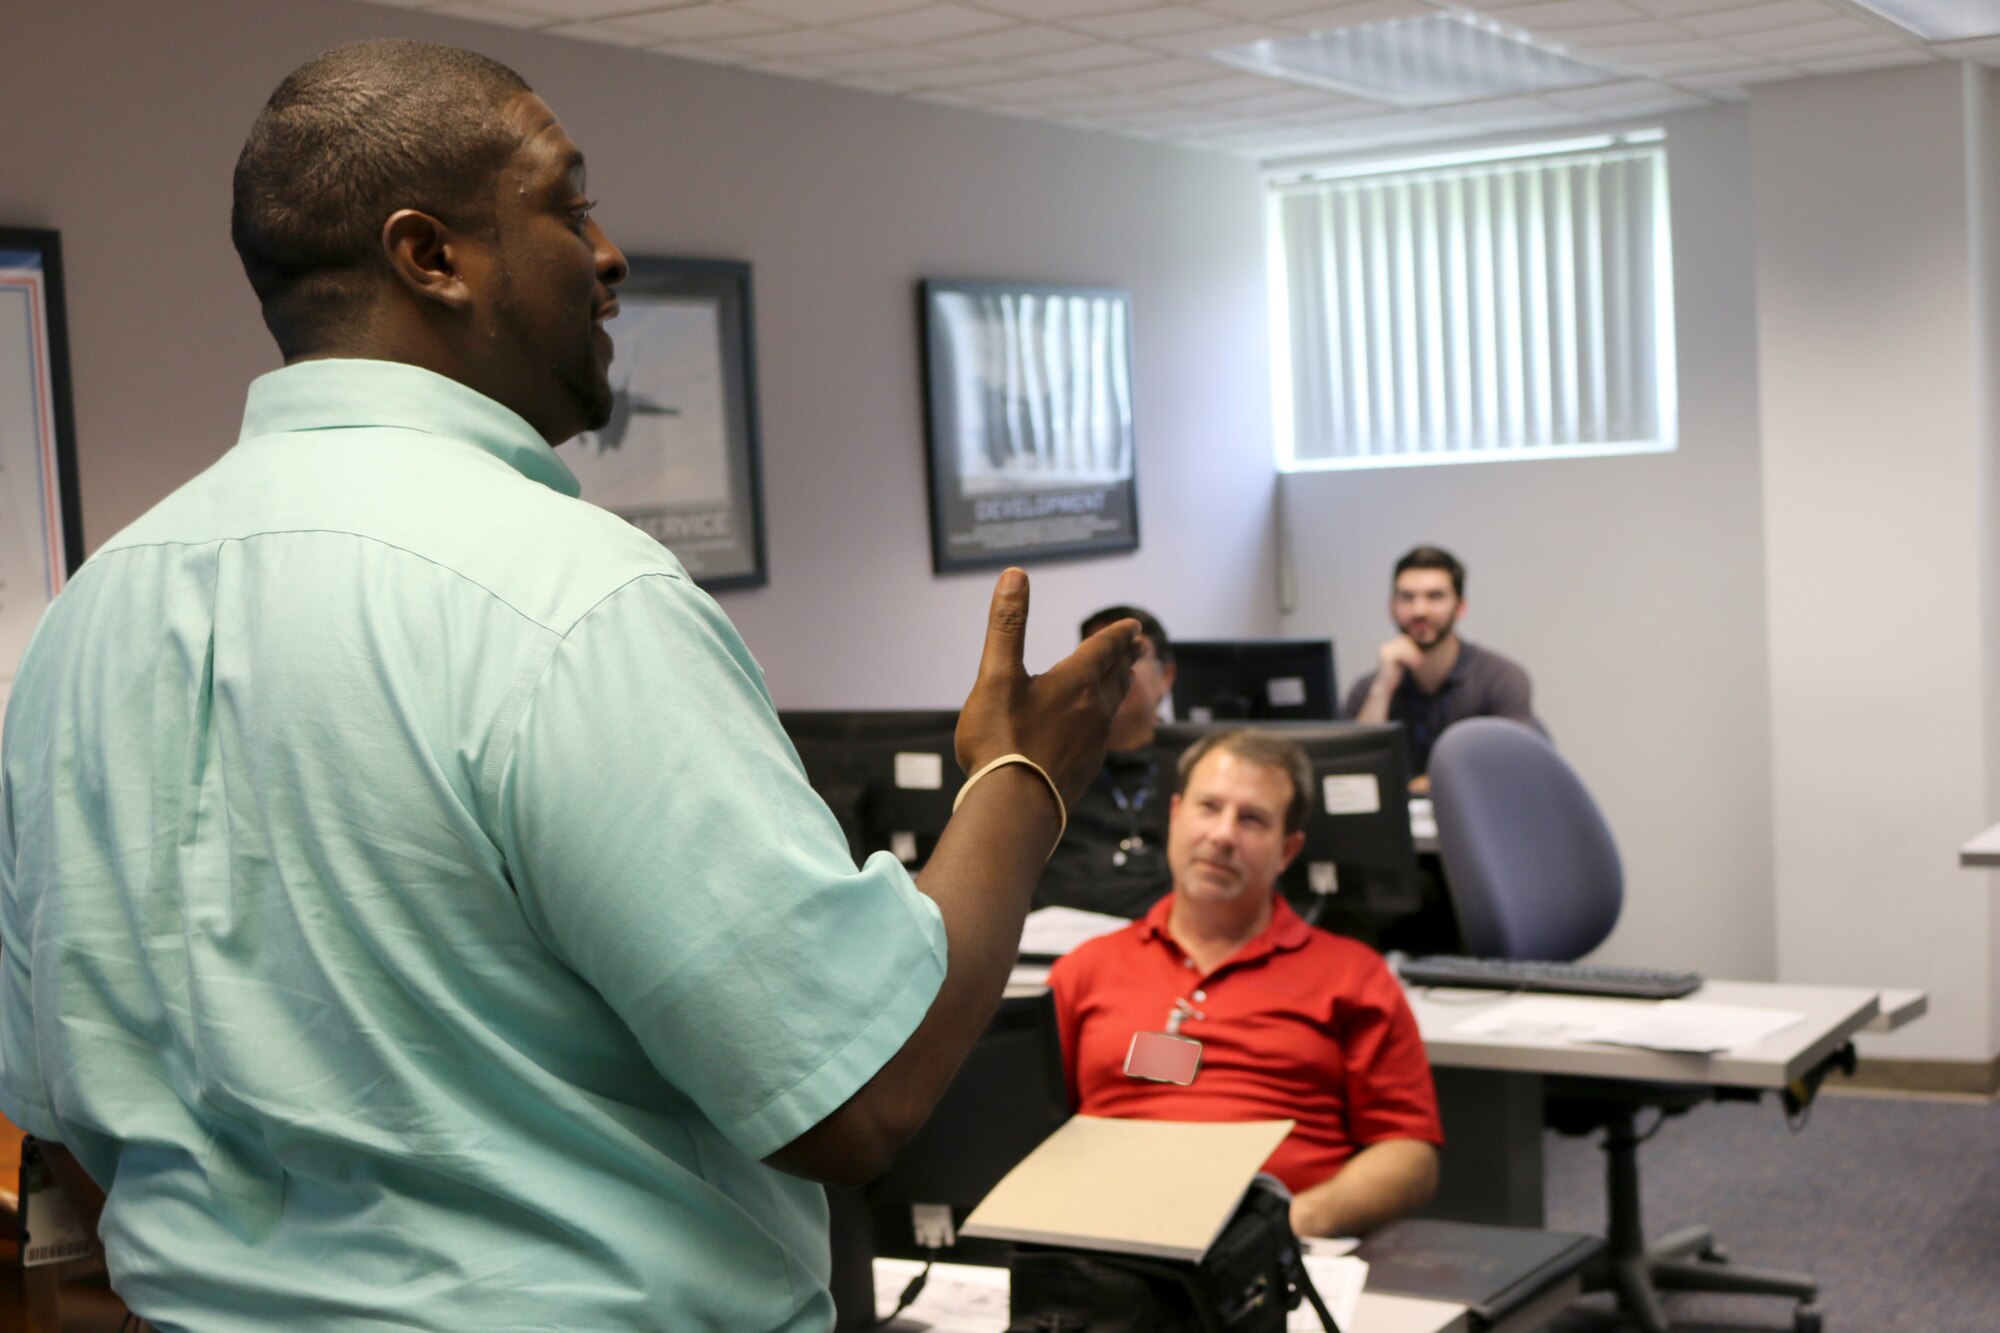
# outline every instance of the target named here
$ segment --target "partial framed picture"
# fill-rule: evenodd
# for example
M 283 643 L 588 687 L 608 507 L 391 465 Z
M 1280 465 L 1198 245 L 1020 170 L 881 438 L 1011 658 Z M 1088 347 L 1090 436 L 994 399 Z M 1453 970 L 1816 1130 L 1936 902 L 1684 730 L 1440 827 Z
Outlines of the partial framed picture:
M 929 280 L 922 283 L 933 560 L 938 573 L 1132 550 L 1138 545 L 1129 295 L 1115 288 Z
M 750 264 L 730 261 L 633 257 L 629 277 L 618 289 L 619 314 L 605 326 L 614 340 L 612 417 L 603 429 L 584 433 L 558 451 L 581 483 L 582 497 L 626 519 L 671 550 L 699 585 L 711 592 L 766 584 Z
M 18 662 L 45 610 L 84 557 L 59 237 L 55 231 L 0 228 L 0 704 L 9 691 Z

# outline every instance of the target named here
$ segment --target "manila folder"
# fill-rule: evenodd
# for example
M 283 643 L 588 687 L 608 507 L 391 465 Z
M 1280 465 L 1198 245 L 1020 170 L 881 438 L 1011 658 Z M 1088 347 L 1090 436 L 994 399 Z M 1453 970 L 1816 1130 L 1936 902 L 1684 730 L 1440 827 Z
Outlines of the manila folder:
M 1003 1178 L 971 1214 L 962 1230 L 967 1236 L 1198 1261 L 1222 1232 L 1256 1173 L 1294 1126 L 1291 1120 L 1226 1123 L 1200 1123 L 1103 1118 L 1075 1115 Z

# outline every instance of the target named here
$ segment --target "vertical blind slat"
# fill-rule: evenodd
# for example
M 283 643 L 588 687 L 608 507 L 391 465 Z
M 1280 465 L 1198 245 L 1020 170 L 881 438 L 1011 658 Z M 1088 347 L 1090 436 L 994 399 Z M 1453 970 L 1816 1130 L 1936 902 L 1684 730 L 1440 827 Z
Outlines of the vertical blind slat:
M 1665 312 L 1664 149 L 1648 146 L 1533 160 L 1510 160 L 1336 181 L 1284 193 L 1276 205 L 1283 293 L 1289 309 L 1288 358 L 1293 455 L 1300 461 L 1462 453 L 1536 452 L 1547 448 L 1653 442 L 1672 427 L 1659 376 L 1672 376 L 1660 338 L 1672 326 Z M 1030 449 L 1064 448 L 1066 432 L 1039 421 L 1022 421 L 1016 438 Z M 1004 378 L 1039 379 L 1048 371 L 1032 359 L 1011 357 Z M 1037 311 L 999 312 L 1033 326 Z M 1016 356 L 1037 341 L 1023 328 Z

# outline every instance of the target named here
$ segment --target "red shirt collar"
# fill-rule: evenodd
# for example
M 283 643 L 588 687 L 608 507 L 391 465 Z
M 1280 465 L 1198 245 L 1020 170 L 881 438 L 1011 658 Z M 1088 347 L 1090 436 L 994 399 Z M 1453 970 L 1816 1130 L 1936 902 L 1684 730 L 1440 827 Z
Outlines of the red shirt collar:
M 1311 929 L 1274 888 L 1271 918 L 1263 930 L 1217 966 L 1216 971 L 1247 965 L 1275 953 L 1300 948 L 1309 942 Z M 1175 896 L 1171 892 L 1159 899 L 1139 922 L 1141 938 L 1148 941 L 1157 940 L 1180 956 L 1181 950 L 1168 931 L 1167 924 Z

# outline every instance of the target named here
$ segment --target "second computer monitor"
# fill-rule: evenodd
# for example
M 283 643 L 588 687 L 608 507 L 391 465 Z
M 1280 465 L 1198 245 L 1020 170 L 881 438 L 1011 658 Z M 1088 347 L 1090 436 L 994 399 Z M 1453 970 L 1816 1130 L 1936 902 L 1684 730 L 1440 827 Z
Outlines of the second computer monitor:
M 780 711 L 779 719 L 801 757 L 809 782 L 838 817 L 858 863 L 877 851 L 890 851 L 912 867 L 926 861 L 952 812 L 952 802 L 963 779 L 955 757 L 956 712 L 892 710 L 817 711 Z
M 1308 792 L 1304 849 L 1280 881 L 1281 892 L 1312 922 L 1357 929 L 1412 912 L 1422 903 L 1409 815 L 1408 766 L 1402 729 L 1398 724 L 1325 723 L 1321 724 L 1259 723 L 1258 728 L 1284 737 L 1303 748 L 1312 768 L 1312 789 Z M 1230 723 L 1175 724 L 1159 728 L 1158 742 L 1174 759 L 1205 735 L 1236 729 Z
M 1176 641 L 1173 647 L 1176 677 L 1172 694 L 1175 718 L 1194 723 L 1230 721 L 1329 721 L 1337 716 L 1333 646 L 1329 640 L 1284 640 Z

